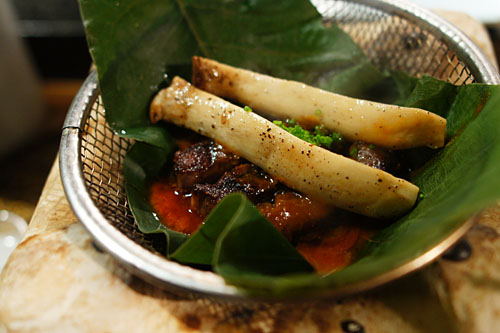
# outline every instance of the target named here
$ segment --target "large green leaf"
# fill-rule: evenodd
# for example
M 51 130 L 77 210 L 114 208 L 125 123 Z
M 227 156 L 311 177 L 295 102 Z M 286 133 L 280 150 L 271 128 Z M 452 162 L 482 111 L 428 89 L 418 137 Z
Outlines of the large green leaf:
M 218 237 L 230 222 L 233 219 L 239 214 L 241 214 L 241 203 L 242 199 L 238 196 L 228 196 L 221 201 L 206 218 L 203 224 L 177 251 L 171 255 L 171 258 L 181 262 L 190 264 L 211 265 L 213 262 L 214 253 Z
M 90 52 L 97 69 L 103 102 L 106 107 L 107 121 L 116 132 L 142 126 L 148 125 L 147 108 L 152 97 L 163 83 L 167 75 L 166 70 L 174 66 L 190 66 L 190 56 L 197 53 L 198 47 L 175 1 L 107 0 L 80 0 L 80 8 Z
M 148 143 L 137 143 L 127 155 L 125 174 L 130 205 L 140 229 L 145 232 L 160 232 L 166 235 L 170 245 L 168 251 L 178 261 L 197 264 L 213 264 L 215 270 L 229 282 L 244 288 L 249 292 L 269 295 L 289 295 L 342 287 L 378 276 L 413 260 L 446 238 L 464 223 L 465 219 L 500 197 L 500 179 L 496 175 L 500 161 L 500 138 L 496 128 L 500 121 L 500 90 L 499 86 L 473 85 L 459 87 L 428 77 L 417 80 L 402 73 L 384 73 L 374 68 L 350 38 L 334 25 L 324 26 L 318 13 L 306 0 L 281 1 L 191 0 L 112 1 L 80 0 L 90 50 L 97 67 L 101 91 L 108 121 L 114 130 L 121 135 Z M 384 229 L 369 243 L 359 260 L 345 269 L 325 276 L 295 273 L 309 269 L 296 253 L 286 248 L 277 259 L 253 255 L 281 246 L 282 239 L 249 208 L 241 215 L 241 200 L 230 196 L 209 217 L 201 230 L 186 242 L 186 236 L 166 229 L 151 210 L 147 201 L 147 185 L 170 161 L 172 142 L 162 127 L 149 127 L 147 109 L 151 97 L 174 73 L 189 76 L 190 57 L 196 53 L 231 64 L 282 77 L 295 79 L 331 90 L 357 96 L 366 96 L 403 105 L 421 107 L 447 117 L 447 133 L 450 140 L 444 149 L 437 151 L 424 148 L 411 150 L 402 154 L 414 169 L 410 179 L 422 189 L 424 197 L 410 213 Z M 274 263 L 289 255 L 293 264 L 289 267 L 273 267 Z
M 236 274 L 263 274 L 267 276 L 276 276 L 294 273 L 315 271 L 312 267 L 287 240 L 258 210 L 250 201 L 240 194 L 231 195 L 239 200 L 238 209 L 230 221 L 220 234 L 216 241 L 212 263 L 216 272 L 224 276 Z
M 289 273 L 312 272 L 313 268 L 297 251 L 288 241 L 257 209 L 244 195 L 237 193 L 226 196 L 209 215 L 202 226 L 179 248 L 170 257 L 180 262 L 192 264 L 212 265 L 216 271 L 222 275 L 247 272 L 275 276 Z
M 372 64 L 350 37 L 334 25 L 327 27 L 323 24 L 321 16 L 308 1 L 298 0 L 279 1 L 257 0 L 253 1 L 197 0 L 179 0 L 178 2 L 198 42 L 203 53 L 207 56 L 225 63 L 284 78 L 297 80 L 346 94 L 358 94 L 376 83 L 384 77 Z M 365 80 L 358 80 L 361 75 Z
M 168 229 L 161 223 L 149 204 L 148 199 L 149 188 L 151 181 L 159 175 L 174 149 L 174 142 L 167 136 L 163 136 L 162 148 L 141 142 L 136 142 L 127 153 L 124 163 L 124 176 L 126 180 L 126 191 L 131 210 L 137 222 L 138 229 L 146 234 L 157 233 L 161 233 L 165 235 L 166 239 L 166 254 L 173 252 L 187 239 L 187 235 L 174 231 Z
M 294 79 L 346 94 L 359 95 L 385 77 L 369 61 L 358 46 L 336 26 L 325 27 L 319 14 L 307 0 L 270 1 L 266 0 L 247 1 L 161 0 L 115 0 L 111 1 L 91 0 L 80 0 L 80 6 L 90 52 L 97 69 L 100 88 L 108 123 L 118 134 L 146 142 L 154 142 L 159 135 L 155 132 L 145 133 L 134 128 L 149 126 L 147 112 L 152 96 L 174 76 L 180 74 L 189 80 L 192 55 L 202 55 L 234 65 L 256 70 L 281 77 Z
M 319 293 L 323 290 L 341 287 L 365 281 L 397 268 L 426 252 L 463 225 L 464 221 L 482 208 L 496 201 L 500 196 L 500 179 L 497 175 L 500 163 L 500 137 L 497 133 L 497 128 L 500 123 L 500 86 L 471 85 L 458 88 L 459 94 L 468 95 L 477 102 L 489 95 L 487 102 L 478 109 L 476 105 L 454 103 L 450 112 L 474 117 L 468 124 L 413 180 L 421 189 L 426 197 L 409 214 L 384 229 L 371 241 L 359 260 L 344 269 L 325 276 L 311 275 L 295 275 L 283 277 L 273 277 L 243 270 L 237 270 L 223 276 L 230 282 L 246 288 L 246 290 L 264 296 L 274 295 L 291 296 L 307 293 Z M 484 91 L 478 100 L 477 91 Z

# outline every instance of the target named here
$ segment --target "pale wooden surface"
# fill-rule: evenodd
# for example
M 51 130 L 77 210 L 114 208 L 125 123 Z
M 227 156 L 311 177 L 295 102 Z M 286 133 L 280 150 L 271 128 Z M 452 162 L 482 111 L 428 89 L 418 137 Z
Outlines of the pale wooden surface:
M 304 304 L 283 304 L 250 306 L 216 303 L 206 299 L 190 300 L 180 299 L 135 278 L 121 268 L 109 255 L 99 252 L 92 244 L 91 238 L 74 216 L 64 195 L 56 161 L 49 176 L 25 238 L 13 254 L 0 277 L 0 332 L 216 332 L 342 332 L 342 321 L 354 320 L 363 326 L 365 332 L 492 332 L 500 330 L 500 206 L 495 206 L 483 212 L 479 223 L 470 230 L 465 238 L 472 247 L 472 256 L 465 261 L 455 262 L 441 259 L 423 270 L 365 294 L 338 301 L 321 301 Z M 461 28 L 473 27 L 470 32 L 485 50 L 489 48 L 484 32 L 476 22 L 462 14 L 446 14 L 459 21 Z

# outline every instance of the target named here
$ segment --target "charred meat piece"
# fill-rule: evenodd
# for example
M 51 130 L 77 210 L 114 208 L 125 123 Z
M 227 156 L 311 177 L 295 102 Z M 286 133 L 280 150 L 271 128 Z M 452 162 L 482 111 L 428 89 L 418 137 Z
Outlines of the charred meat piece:
M 243 193 L 251 200 L 255 203 L 267 199 L 276 188 L 279 183 L 257 167 L 251 164 L 241 164 L 223 174 L 221 178 L 214 184 L 196 184 L 193 189 L 192 206 L 203 216 L 207 215 L 218 202 L 224 197 L 229 194 L 237 192 Z
M 352 158 L 357 161 L 364 164 L 393 174 L 397 174 L 399 172 L 400 166 L 398 161 L 393 152 L 392 151 L 359 141 L 352 144 L 349 150 L 349 153 Z
M 241 163 L 241 159 L 237 156 L 227 151 L 220 145 L 210 140 L 193 144 L 185 149 L 176 152 L 174 158 L 174 171 L 177 178 L 177 183 L 178 187 L 184 190 L 188 190 L 192 188 L 195 183 L 208 183 L 216 181 L 222 174 L 237 165 Z
M 284 236 L 290 240 L 299 233 L 305 230 L 316 226 L 318 222 L 328 217 L 333 212 L 333 208 L 320 202 L 312 200 L 305 196 L 290 191 L 276 194 L 273 203 L 267 202 L 256 205 L 259 210 Z

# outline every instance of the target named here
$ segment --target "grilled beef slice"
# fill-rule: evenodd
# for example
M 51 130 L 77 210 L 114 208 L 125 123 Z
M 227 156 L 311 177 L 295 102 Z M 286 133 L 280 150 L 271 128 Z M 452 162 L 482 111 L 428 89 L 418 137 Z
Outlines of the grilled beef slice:
M 177 178 L 177 183 L 178 187 L 184 190 L 190 190 L 196 183 L 210 183 L 215 181 L 226 171 L 241 163 L 241 159 L 237 156 L 227 151 L 220 145 L 210 140 L 193 144 L 185 149 L 177 151 L 174 156 L 174 171 Z
M 393 152 L 389 150 L 359 141 L 352 144 L 349 150 L 351 157 L 359 162 L 364 164 L 393 174 L 398 172 L 400 167 L 398 162 Z
M 255 203 L 269 198 L 276 188 L 278 182 L 257 167 L 252 164 L 245 163 L 237 166 L 223 174 L 221 178 L 214 184 L 195 184 L 193 188 L 193 199 L 192 206 L 203 216 L 207 215 L 212 209 L 222 198 L 231 193 L 240 192 L 245 194 L 249 199 Z

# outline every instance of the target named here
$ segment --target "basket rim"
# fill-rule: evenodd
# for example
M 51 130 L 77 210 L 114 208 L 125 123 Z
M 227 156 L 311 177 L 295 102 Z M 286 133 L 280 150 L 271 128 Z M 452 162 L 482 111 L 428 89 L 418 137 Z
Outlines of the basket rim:
M 65 193 L 72 209 L 75 214 L 95 240 L 98 246 L 110 254 L 134 274 L 159 287 L 173 291 L 219 298 L 231 301 L 281 301 L 289 298 L 248 295 L 245 290 L 226 284 L 223 278 L 211 272 L 201 271 L 169 260 L 151 252 L 136 243 L 110 224 L 94 203 L 86 186 L 82 170 L 81 143 L 80 135 L 89 112 L 99 95 L 98 76 L 95 71 L 90 73 L 72 102 L 62 132 L 59 156 L 60 173 Z M 435 14 L 410 3 L 391 0 L 355 0 L 351 2 L 362 4 L 406 19 L 411 22 L 419 24 L 433 33 L 438 33 L 454 53 L 469 66 L 476 81 L 491 84 L 500 84 L 500 76 L 495 67 L 479 48 L 457 28 Z M 408 274 L 430 263 L 460 239 L 473 224 L 477 216 L 467 220 L 443 241 L 401 266 L 369 279 L 318 293 L 313 291 L 299 298 L 303 299 L 343 297 L 373 288 Z

